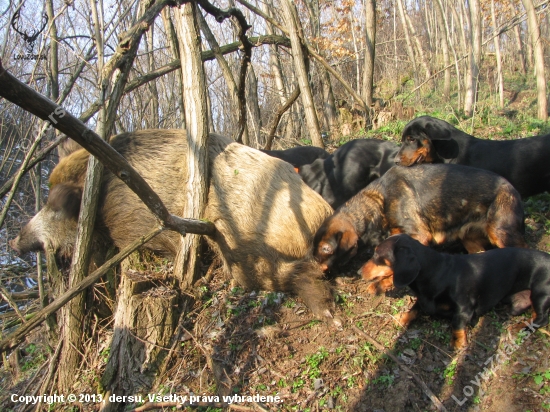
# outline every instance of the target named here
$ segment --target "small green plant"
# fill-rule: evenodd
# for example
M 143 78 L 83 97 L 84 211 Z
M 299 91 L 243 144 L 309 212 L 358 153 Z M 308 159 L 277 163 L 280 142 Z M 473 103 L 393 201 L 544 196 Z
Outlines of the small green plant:
M 385 374 L 387 375 L 382 375 L 372 380 L 373 385 L 374 384 L 380 384 L 380 385 L 388 387 L 392 385 L 395 379 L 394 375 L 389 374 Z
M 319 377 L 321 373 L 319 369 L 319 365 L 329 356 L 328 351 L 322 346 L 317 353 L 311 355 L 307 355 L 304 362 L 308 365 L 308 370 L 302 375 L 303 377 L 305 373 L 310 379 L 315 379 Z
M 448 385 L 452 385 L 453 384 L 456 372 L 457 364 L 457 360 L 455 359 L 447 365 L 443 373 L 443 374 L 446 379 Z
M 544 396 L 548 396 L 550 393 L 550 369 L 543 372 L 534 374 L 532 375 L 533 377 L 534 382 L 537 386 L 541 386 L 539 390 L 539 393 Z
M 292 390 L 291 388 L 292 393 L 295 393 L 305 385 L 305 381 L 301 378 L 298 378 L 294 380 L 292 384 Z
M 421 345 L 423 340 L 417 337 L 410 340 L 410 346 L 413 350 L 417 350 Z

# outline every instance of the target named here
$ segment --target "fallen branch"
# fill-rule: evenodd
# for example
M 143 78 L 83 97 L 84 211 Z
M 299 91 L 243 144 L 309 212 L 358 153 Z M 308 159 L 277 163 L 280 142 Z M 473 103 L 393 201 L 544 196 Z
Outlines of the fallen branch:
M 359 329 L 357 326 L 353 325 L 352 327 L 354 331 L 363 337 L 397 364 L 401 367 L 401 369 L 413 377 L 413 378 L 420 386 L 424 392 L 430 399 L 436 408 L 440 411 L 448 411 L 445 407 L 437 397 L 421 379 L 409 368 L 398 358 L 392 353 L 385 348 L 379 343 L 367 334 Z
M 21 313 L 17 305 L 11 297 L 8 291 L 2 286 L 0 286 L 0 295 L 9 305 L 16 313 L 17 315 L 20 319 L 22 323 L 26 323 L 26 319 L 25 318 Z
M 130 254 L 139 247 L 149 241 L 164 230 L 161 227 L 157 227 L 144 236 L 138 239 L 129 245 L 91 274 L 76 285 L 69 289 L 47 306 L 38 312 L 25 324 L 9 335 L 0 342 L 0 353 L 15 347 L 22 341 L 31 330 L 38 326 L 50 315 L 58 310 L 80 293 L 91 286 L 113 267 L 117 265 Z

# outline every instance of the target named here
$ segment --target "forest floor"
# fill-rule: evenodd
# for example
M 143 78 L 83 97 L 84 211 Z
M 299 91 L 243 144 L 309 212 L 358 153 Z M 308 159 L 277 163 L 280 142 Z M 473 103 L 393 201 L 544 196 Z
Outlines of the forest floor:
M 249 293 L 231 285 L 218 267 L 210 284 L 198 288 L 194 307 L 182 323 L 186 332 L 181 342 L 172 353 L 170 366 L 153 392 L 161 395 L 176 394 L 180 396 L 216 396 L 229 395 L 274 397 L 261 399 L 236 399 L 229 410 L 316 411 L 320 410 L 396 412 L 437 410 L 419 382 L 423 382 L 448 411 L 542 411 L 550 409 L 550 334 L 545 327 L 532 334 L 510 332 L 507 327 L 529 319 L 529 314 L 511 318 L 503 304 L 481 318 L 469 331 L 469 345 L 463 352 L 453 352 L 450 348 L 450 324 L 448 320 L 421 316 L 407 328 L 398 327 L 394 319 L 397 313 L 408 310 L 415 300 L 408 289 L 392 291 L 380 296 L 369 295 L 356 272 L 369 257 L 369 251 L 363 251 L 359 256 L 333 273 L 331 280 L 336 292 L 336 315 L 344 322 L 341 330 L 316 320 L 299 299 L 272 293 Z M 32 376 L 43 376 L 48 368 L 39 369 L 47 357 L 39 349 L 44 339 L 38 330 L 27 339 L 28 345 L 20 353 L 22 368 L 17 380 L 8 372 L 0 373 L 0 411 L 22 411 L 21 405 L 10 402 L 11 393 L 31 395 L 40 379 L 32 380 Z M 550 195 L 541 195 L 526 202 L 528 239 L 530 246 L 550 252 L 550 232 L 546 224 L 550 216 Z M 83 370 L 75 386 L 75 393 L 98 393 L 97 381 L 105 366 L 112 329 L 106 326 L 92 349 L 98 355 Z M 49 410 L 97 411 L 100 405 L 85 402 L 72 409 L 59 405 Z M 212 407 L 201 407 L 202 411 L 222 410 Z

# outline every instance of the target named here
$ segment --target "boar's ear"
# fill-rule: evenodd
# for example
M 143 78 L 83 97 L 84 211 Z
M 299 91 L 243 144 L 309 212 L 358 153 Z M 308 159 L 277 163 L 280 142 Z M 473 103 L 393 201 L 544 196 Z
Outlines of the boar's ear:
M 77 219 L 79 214 L 82 195 L 82 191 L 80 187 L 70 184 L 57 184 L 51 189 L 47 203 L 47 204 L 53 211 L 66 213 L 68 218 Z
M 406 246 L 397 246 L 394 250 L 394 256 L 395 260 L 393 265 L 394 279 L 393 279 L 395 287 L 403 287 L 412 283 L 418 275 L 420 271 L 420 264 L 417 259 L 416 256 L 410 248 Z

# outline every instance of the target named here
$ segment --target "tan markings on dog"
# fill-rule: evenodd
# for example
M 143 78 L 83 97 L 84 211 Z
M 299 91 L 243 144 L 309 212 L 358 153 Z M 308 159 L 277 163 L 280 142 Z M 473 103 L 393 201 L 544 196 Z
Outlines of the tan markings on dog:
M 407 312 L 399 313 L 401 314 L 396 315 L 395 319 L 401 326 L 406 327 L 417 317 L 419 312 L 415 309 L 412 309 Z
M 447 240 L 447 233 L 443 232 L 435 232 L 433 235 L 433 239 L 434 243 L 438 244 L 442 244 L 443 243 Z
M 390 266 L 382 265 L 376 265 L 371 259 L 362 267 L 361 272 L 363 279 L 367 281 L 371 281 L 378 278 L 385 278 L 393 276 L 393 271 Z
M 467 335 L 465 330 L 463 329 L 459 329 L 457 330 L 453 330 L 452 335 L 451 343 L 451 347 L 455 349 L 460 349 L 466 346 L 467 344 Z

